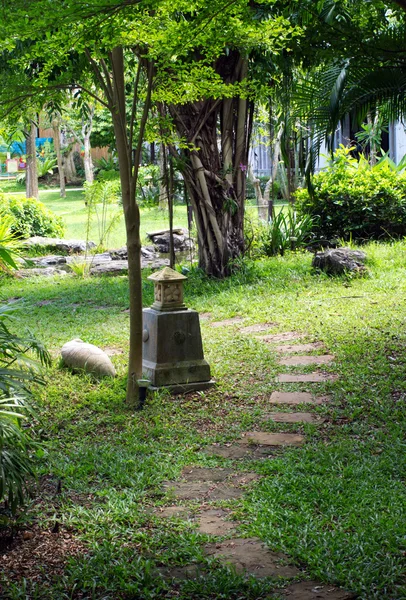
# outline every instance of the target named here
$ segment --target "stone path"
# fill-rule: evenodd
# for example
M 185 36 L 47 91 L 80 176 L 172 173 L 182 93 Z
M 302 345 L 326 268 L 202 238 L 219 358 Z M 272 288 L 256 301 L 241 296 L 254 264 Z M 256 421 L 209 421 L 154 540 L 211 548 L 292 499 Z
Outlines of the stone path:
M 271 394 L 269 402 L 272 404 L 296 405 L 305 404 L 314 404 L 319 405 L 323 403 L 328 401 L 328 397 L 314 397 L 311 393 L 305 392 L 285 392 L 275 391 Z
M 280 412 L 272 413 L 266 416 L 266 418 L 272 421 L 280 423 L 308 423 L 319 424 L 323 423 L 324 419 L 318 416 L 311 413 L 303 412 L 288 413 Z
M 335 358 L 331 355 L 322 355 L 318 356 L 306 355 L 300 355 L 296 356 L 291 356 L 286 358 L 282 358 L 278 360 L 279 365 L 292 366 L 302 365 L 317 364 L 327 364 L 331 363 Z
M 243 438 L 237 442 L 240 444 L 253 444 L 269 446 L 301 446 L 304 442 L 304 436 L 291 433 L 272 433 L 257 431 L 255 432 L 250 432 L 243 434 Z
M 244 472 L 233 468 L 211 468 L 192 466 L 184 468 L 179 481 L 164 482 L 163 489 L 178 501 L 200 501 L 199 507 L 192 509 L 181 504 L 169 506 L 155 510 L 155 514 L 162 518 L 180 518 L 189 520 L 196 525 L 197 531 L 206 535 L 229 538 L 204 545 L 204 552 L 207 557 L 216 560 L 225 567 L 231 566 L 239 573 L 261 578 L 266 577 L 281 577 L 295 581 L 273 591 L 282 598 L 288 600 L 348 600 L 354 597 L 351 593 L 333 586 L 306 580 L 306 573 L 288 562 L 290 558 L 267 547 L 260 539 L 237 537 L 236 530 L 241 523 L 233 519 L 232 509 L 214 506 L 218 500 L 234 501 L 244 495 L 259 478 L 257 473 L 249 471 Z M 257 460 L 269 457 L 277 450 L 286 447 L 301 447 L 305 442 L 305 436 L 300 433 L 284 432 L 250 431 L 241 434 L 241 438 L 230 444 L 213 444 L 201 449 L 204 453 L 225 458 Z M 312 412 L 293 412 L 288 408 L 303 405 L 320 405 L 329 401 L 328 396 L 318 396 L 308 392 L 292 392 L 282 388 L 272 392 L 268 403 L 274 407 L 282 405 L 282 409 L 264 415 L 263 420 L 277 423 L 298 424 L 308 423 L 321 424 L 325 419 Z M 284 366 L 319 365 L 332 363 L 334 357 L 328 354 L 318 355 L 301 355 L 296 353 L 323 350 L 323 344 L 319 342 L 275 345 L 285 341 L 300 340 L 301 335 L 296 332 L 285 332 L 258 337 L 264 342 L 275 346 L 274 350 L 282 355 L 279 364 Z M 210 565 L 200 564 L 180 567 L 166 567 L 158 570 L 164 578 L 201 580 L 204 586 L 204 578 L 210 576 Z M 335 380 L 336 375 L 316 371 L 308 374 L 282 373 L 277 378 L 278 384 L 295 383 L 322 383 Z M 240 328 L 242 334 L 252 334 L 267 331 L 276 324 L 264 323 Z M 210 323 L 214 327 L 236 326 L 243 320 L 240 316 L 223 321 Z M 291 354 L 296 356 L 283 357 L 283 354 Z
M 336 375 L 316 372 L 315 373 L 305 374 L 301 374 L 297 375 L 288 373 L 289 374 L 280 374 L 278 377 L 278 381 L 282 383 L 317 383 L 329 381 L 333 381 L 338 377 L 334 376 Z

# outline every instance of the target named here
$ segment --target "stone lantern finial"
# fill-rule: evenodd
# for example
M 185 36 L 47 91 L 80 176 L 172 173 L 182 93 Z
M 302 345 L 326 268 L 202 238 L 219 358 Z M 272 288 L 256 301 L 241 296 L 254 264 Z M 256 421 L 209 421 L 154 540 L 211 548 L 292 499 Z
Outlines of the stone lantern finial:
M 155 300 L 151 307 L 153 309 L 159 311 L 164 311 L 181 310 L 186 308 L 183 301 L 183 284 L 187 277 L 168 267 L 166 267 L 162 270 L 149 276 L 148 279 L 154 281 L 154 296 Z

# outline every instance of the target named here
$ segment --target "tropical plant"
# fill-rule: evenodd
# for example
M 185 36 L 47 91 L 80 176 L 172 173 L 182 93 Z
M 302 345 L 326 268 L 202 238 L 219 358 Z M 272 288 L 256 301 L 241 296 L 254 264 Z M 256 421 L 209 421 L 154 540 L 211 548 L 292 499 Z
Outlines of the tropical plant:
M 110 234 L 117 225 L 122 215 L 121 206 L 121 190 L 120 181 L 116 179 L 110 180 L 102 180 L 91 183 L 85 182 L 84 187 L 85 203 L 88 209 L 87 218 L 87 231 L 89 231 L 92 218 L 96 217 L 98 232 L 98 245 L 102 247 L 107 245 L 108 239 Z
M 91 267 L 91 262 L 87 260 L 75 259 L 69 263 L 69 267 L 74 274 L 78 277 L 83 279 L 89 276 Z
M 37 159 L 37 168 L 38 178 L 44 178 L 48 176 L 48 175 L 52 175 L 57 165 L 57 160 L 54 158 L 47 157 L 43 159 Z M 16 183 L 24 185 L 26 180 L 26 172 L 21 170 L 16 177 Z
M 358 138 L 362 145 L 368 143 L 371 154 L 371 163 L 375 162 L 374 154 L 379 148 L 381 135 L 384 125 L 403 118 L 406 113 L 406 63 L 403 50 L 406 40 L 406 22 L 403 13 L 397 12 L 395 7 L 387 11 L 380 3 L 369 2 L 370 13 L 367 17 L 358 13 L 356 3 L 342 3 L 325 0 L 318 18 L 333 29 L 338 40 L 332 53 L 332 47 L 325 47 L 311 69 L 304 70 L 293 95 L 297 112 L 302 123 L 310 129 L 312 141 L 307 164 L 307 179 L 314 170 L 323 142 L 329 150 L 334 148 L 336 131 L 350 114 L 353 130 L 359 129 Z
M 283 207 L 270 221 L 264 228 L 260 235 L 260 239 L 263 251 L 268 256 L 283 255 L 288 250 L 295 250 L 304 247 L 311 239 L 313 234 L 316 217 L 308 215 L 298 216 L 295 210 L 291 208 L 285 213 Z
M 18 269 L 18 265 L 15 260 L 19 257 L 21 245 L 21 240 L 18 240 L 11 230 L 13 223 L 12 217 L 8 215 L 2 215 L 0 212 L 0 270 Z
M 35 475 L 33 460 L 30 455 L 35 449 L 36 445 L 21 426 L 23 420 L 27 419 L 27 414 L 31 413 L 22 398 L 11 397 L 13 398 L 0 398 L 0 501 L 5 501 L 13 514 L 18 505 L 22 505 L 29 490 L 27 480 Z
M 50 355 L 41 342 L 29 333 L 24 336 L 13 334 L 8 325 L 17 309 L 15 305 L 0 306 L 0 501 L 6 501 L 10 509 L 14 512 L 18 505 L 23 504 L 27 489 L 27 478 L 34 474 L 34 466 L 32 454 L 33 450 L 38 447 L 22 427 L 22 421 L 33 415 L 27 401 L 31 394 L 30 386 L 34 383 L 44 384 L 41 365 L 50 365 Z

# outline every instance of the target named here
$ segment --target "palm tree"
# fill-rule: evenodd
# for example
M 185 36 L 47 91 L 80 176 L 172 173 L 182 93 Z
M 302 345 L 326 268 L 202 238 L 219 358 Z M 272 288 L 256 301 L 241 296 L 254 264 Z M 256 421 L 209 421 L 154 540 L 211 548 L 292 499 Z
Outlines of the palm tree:
M 309 149 L 306 172 L 308 176 L 313 170 L 323 142 L 332 150 L 335 132 L 346 116 L 350 114 L 359 127 L 366 122 L 372 123 L 379 120 L 387 123 L 401 119 L 406 113 L 406 24 L 404 15 L 386 11 L 382 16 L 378 31 L 376 23 L 370 28 L 365 24 L 361 27 L 354 25 L 349 15 L 340 14 L 337 7 L 328 0 L 323 5 L 318 17 L 331 25 L 336 33 L 340 31 L 346 43 L 340 43 L 334 53 L 329 49 L 324 52 L 316 66 L 306 71 L 297 83 L 292 95 L 300 120 L 310 127 L 312 143 Z M 406 2 L 399 2 L 403 7 L 406 11 Z

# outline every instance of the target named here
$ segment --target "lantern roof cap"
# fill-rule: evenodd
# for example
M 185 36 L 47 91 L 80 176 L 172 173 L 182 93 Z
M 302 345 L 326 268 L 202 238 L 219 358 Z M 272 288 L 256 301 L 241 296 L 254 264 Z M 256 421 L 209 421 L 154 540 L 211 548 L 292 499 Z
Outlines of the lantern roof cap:
M 169 267 L 165 267 L 164 269 L 158 272 L 152 274 L 147 278 L 155 282 L 160 282 L 167 281 L 165 282 L 186 280 L 187 277 L 180 273 L 174 270 Z

